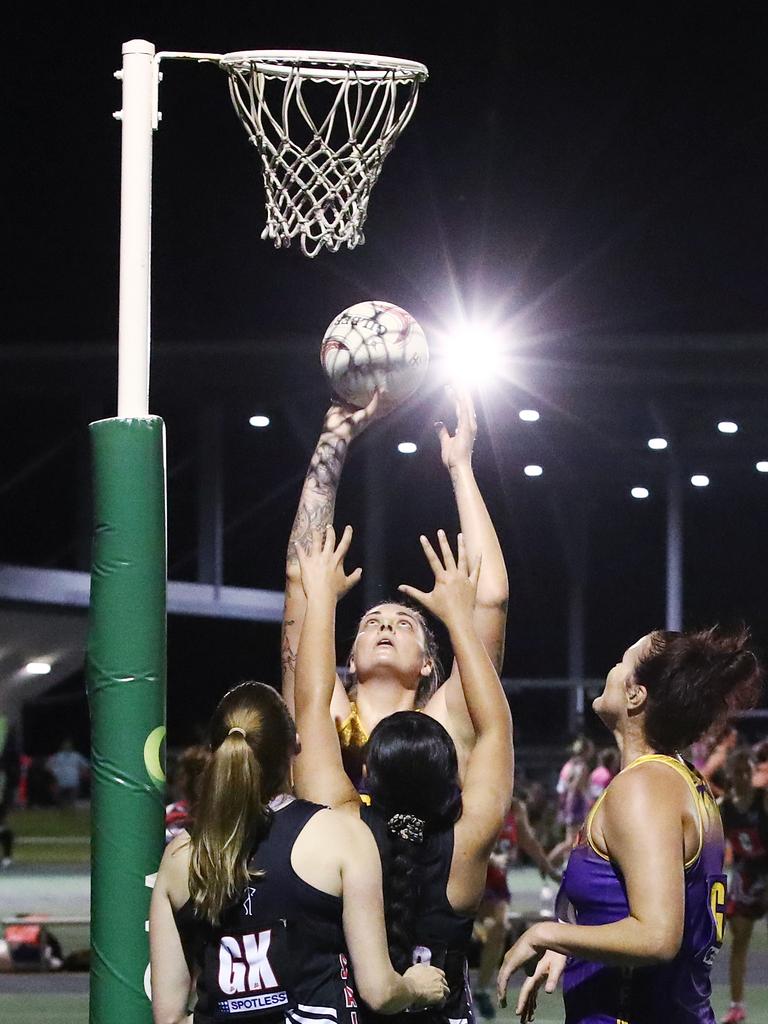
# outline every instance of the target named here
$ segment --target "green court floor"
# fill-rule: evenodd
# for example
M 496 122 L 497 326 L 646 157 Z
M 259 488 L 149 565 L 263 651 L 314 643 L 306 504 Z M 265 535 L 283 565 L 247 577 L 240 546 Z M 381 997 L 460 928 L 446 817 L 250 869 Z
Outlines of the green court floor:
M 2 976 L 0 976 L 0 1019 L 15 1024 L 88 1024 L 88 1002 L 86 993 L 2 995 Z M 766 1024 L 768 1020 L 768 987 L 752 985 L 749 990 L 748 997 L 749 1024 Z M 562 1024 L 563 1018 L 560 996 L 554 995 L 540 999 L 536 1024 Z M 713 1005 L 718 1018 L 727 1010 L 728 998 L 725 986 L 717 985 Z M 496 1021 L 500 1024 L 512 1024 L 519 1019 L 508 1009 L 499 1012 Z
M 43 977 L 31 975 L 0 975 L 0 1021 L 16 1024 L 88 1024 L 87 975 L 51 975 Z M 768 942 L 765 928 L 756 933 L 750 957 L 748 995 L 749 1024 L 766 1024 L 768 1020 L 768 985 L 756 983 L 768 980 Z M 563 1018 L 561 996 L 541 996 L 536 1024 L 562 1024 Z M 713 1004 L 718 1020 L 725 1012 L 728 1005 L 727 986 L 721 982 L 715 985 Z M 724 979 L 727 968 L 727 944 L 716 962 L 716 976 Z M 512 1024 L 517 1020 L 510 1007 L 498 1013 L 497 1024 Z M 510 988 L 510 1004 L 513 1004 L 513 990 Z M 57 985 L 66 990 L 56 991 Z
M 88 1024 L 88 1001 L 87 994 L 64 993 L 59 995 L 45 994 L 21 996 L 3 996 L 2 991 L 2 979 L 0 976 L 0 1019 L 17 1024 Z

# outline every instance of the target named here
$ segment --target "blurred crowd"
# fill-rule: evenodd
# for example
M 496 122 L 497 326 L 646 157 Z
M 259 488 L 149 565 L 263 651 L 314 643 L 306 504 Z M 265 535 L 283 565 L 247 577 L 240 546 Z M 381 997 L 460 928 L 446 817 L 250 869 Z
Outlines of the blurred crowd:
M 90 767 L 88 759 L 76 749 L 71 737 L 65 737 L 57 750 L 45 755 L 29 756 L 21 751 L 15 730 L 4 716 L 0 715 L 0 868 L 8 868 L 13 862 L 14 833 L 8 822 L 9 813 L 15 808 L 49 807 L 54 808 L 72 808 L 79 799 L 87 799 L 89 795 Z

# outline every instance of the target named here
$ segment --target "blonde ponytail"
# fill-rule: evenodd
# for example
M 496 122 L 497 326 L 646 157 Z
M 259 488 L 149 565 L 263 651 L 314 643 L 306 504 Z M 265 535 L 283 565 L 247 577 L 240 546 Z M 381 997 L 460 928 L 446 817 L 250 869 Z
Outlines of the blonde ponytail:
M 212 751 L 201 777 L 191 835 L 192 849 L 189 876 L 189 891 L 197 916 L 215 925 L 223 911 L 247 885 L 249 880 L 248 861 L 253 849 L 268 830 L 270 817 L 268 803 L 285 779 L 295 738 L 295 728 L 286 707 L 276 691 L 264 684 L 246 683 L 229 692 L 222 700 L 211 723 Z

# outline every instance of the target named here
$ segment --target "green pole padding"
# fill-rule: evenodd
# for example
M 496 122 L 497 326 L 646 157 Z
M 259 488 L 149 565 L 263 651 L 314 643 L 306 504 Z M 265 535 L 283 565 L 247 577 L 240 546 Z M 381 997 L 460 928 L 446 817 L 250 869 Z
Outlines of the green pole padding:
M 157 870 L 163 847 L 166 660 L 166 554 L 164 424 L 158 417 L 108 420 L 91 423 L 94 506 L 94 522 L 87 669 L 92 738 L 92 815 L 90 1024 L 152 1024 L 151 1007 L 147 992 L 149 958 L 147 924 L 151 890 L 146 882 Z

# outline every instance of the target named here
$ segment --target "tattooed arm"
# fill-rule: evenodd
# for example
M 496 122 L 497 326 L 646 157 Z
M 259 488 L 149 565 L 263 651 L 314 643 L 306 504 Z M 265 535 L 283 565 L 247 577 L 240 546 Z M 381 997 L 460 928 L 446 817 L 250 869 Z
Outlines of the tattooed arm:
M 311 550 L 312 536 L 317 530 L 324 534 L 325 528 L 333 522 L 337 490 L 350 442 L 376 417 L 379 396 L 375 396 L 363 410 L 335 403 L 330 406 L 325 417 L 322 430 L 308 468 L 287 549 L 285 600 L 281 644 L 282 692 L 290 710 L 294 714 L 294 687 L 296 656 L 306 609 L 306 602 L 296 550 L 299 545 L 307 554 Z M 338 676 L 331 707 L 333 717 L 342 720 L 350 713 L 349 700 Z

